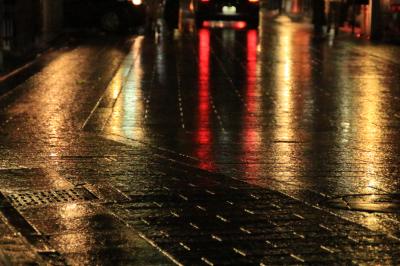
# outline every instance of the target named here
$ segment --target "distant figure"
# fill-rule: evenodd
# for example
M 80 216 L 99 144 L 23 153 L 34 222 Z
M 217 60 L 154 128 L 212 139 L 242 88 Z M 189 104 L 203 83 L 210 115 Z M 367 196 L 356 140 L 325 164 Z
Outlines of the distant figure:
M 146 3 L 147 11 L 147 15 L 146 30 L 147 30 L 152 33 L 157 33 L 159 30 L 159 21 L 162 17 L 163 15 L 162 11 L 163 1 L 161 0 L 146 0 L 145 3 Z
M 326 25 L 325 8 L 325 1 L 323 0 L 312 0 L 312 5 L 313 13 L 312 22 L 314 26 L 314 32 L 317 36 L 322 34 L 323 29 L 322 31 L 324 25 Z
M 166 0 L 164 10 L 164 18 L 168 29 L 172 31 L 174 29 L 178 28 L 179 18 L 180 0 Z
M 327 33 L 329 34 L 332 28 L 334 29 L 334 34 L 337 35 L 339 31 L 339 27 L 341 23 L 340 21 L 341 19 L 341 12 L 340 14 L 341 8 L 341 3 L 339 2 L 333 1 L 329 3 L 328 21 L 327 26 Z

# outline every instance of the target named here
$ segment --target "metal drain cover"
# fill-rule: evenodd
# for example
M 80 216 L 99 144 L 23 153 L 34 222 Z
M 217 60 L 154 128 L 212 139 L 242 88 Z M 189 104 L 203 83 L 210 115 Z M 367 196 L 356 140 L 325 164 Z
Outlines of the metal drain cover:
M 400 194 L 357 194 L 355 195 L 347 195 L 335 198 L 328 201 L 327 204 L 329 207 L 350 210 L 356 211 L 379 212 L 393 213 L 398 212 L 400 213 Z
M 67 203 L 81 201 L 87 201 L 97 199 L 97 197 L 84 187 L 75 187 L 75 188 L 59 190 L 38 191 L 28 192 L 22 192 L 11 194 L 6 195 L 6 197 L 14 207 L 22 209 L 36 206 L 40 205 L 44 205 L 62 203 Z

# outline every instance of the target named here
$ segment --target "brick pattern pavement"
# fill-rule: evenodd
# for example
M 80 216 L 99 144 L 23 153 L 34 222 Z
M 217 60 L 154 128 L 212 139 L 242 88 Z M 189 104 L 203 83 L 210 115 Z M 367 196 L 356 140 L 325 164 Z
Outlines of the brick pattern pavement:
M 399 263 L 399 241 L 379 232 L 372 231 L 328 212 L 300 201 L 273 189 L 257 187 L 231 177 L 205 171 L 193 166 L 196 162 L 189 158 L 163 150 L 156 149 L 135 141 L 126 141 L 126 145 L 87 134 L 75 140 L 80 150 L 53 157 L 48 165 L 74 184 L 85 182 L 93 183 L 106 182 L 124 192 L 131 199 L 127 201 L 108 202 L 105 207 L 149 242 L 160 249 L 178 264 L 193 265 L 222 265 L 226 264 L 247 265 L 300 264 L 329 265 L 370 264 L 394 265 Z M 25 217 L 35 217 L 34 222 L 43 222 L 43 228 L 49 228 L 45 221 L 36 215 L 37 211 L 28 211 Z M 57 231 L 53 231 L 52 247 L 61 250 Z M 43 158 L 39 156 L 31 164 L 44 164 Z
M 8 266 L 15 265 L 39 265 L 43 262 L 42 258 L 38 255 L 33 247 L 27 242 L 23 236 L 10 226 L 8 222 L 0 212 L 0 265 Z M 2 203 L 0 209 L 4 208 L 4 204 Z
M 82 121 L 80 116 L 63 117 L 58 110 L 60 102 L 46 97 L 50 85 L 46 84 L 18 104 L 11 104 L 0 114 L 11 118 L 2 124 L 2 151 L 7 155 L 0 162 L 4 167 L 41 167 L 53 169 L 74 184 L 107 182 L 121 190 L 131 199 L 127 202 L 111 202 L 100 206 L 102 213 L 116 221 L 118 231 L 122 226 L 126 233 L 138 231 L 141 236 L 161 250 L 178 264 L 241 264 L 259 264 L 263 265 L 282 264 L 381 264 L 392 265 L 399 264 L 399 240 L 387 236 L 384 231 L 373 231 L 337 216 L 328 211 L 293 198 L 265 184 L 263 188 L 251 185 L 231 177 L 212 173 L 184 164 L 195 159 L 176 156 L 166 151 L 162 152 L 137 142 L 122 146 L 87 133 L 77 133 L 74 126 Z M 181 100 L 186 92 L 194 89 L 185 83 L 192 83 L 192 68 L 177 70 L 175 61 L 167 60 L 170 72 L 185 74 L 179 82 L 182 88 L 175 96 L 160 88 L 156 76 L 153 64 L 147 64 L 143 74 L 152 76 L 142 79 L 142 86 L 153 84 L 141 99 L 144 103 L 142 124 L 135 125 L 139 128 L 146 123 L 154 126 L 156 131 L 162 128 L 169 130 L 164 115 L 168 116 L 153 99 L 164 101 L 164 97 L 156 97 L 160 91 L 171 99 L 176 98 L 178 102 L 168 101 L 168 110 L 176 114 L 176 121 L 191 128 L 186 120 L 185 124 L 177 109 L 183 105 L 186 111 L 192 102 Z M 95 257 L 108 235 L 104 233 L 98 241 L 93 255 L 73 245 L 74 250 L 64 250 L 63 237 L 68 238 L 68 231 L 58 231 L 57 216 L 46 220 L 34 209 L 28 209 L 24 212 L 25 218 L 41 225 L 42 231 L 52 235 L 52 246 L 71 257 L 82 255 Z M 118 85 L 112 83 L 98 107 L 99 116 L 89 122 L 99 122 L 88 126 L 90 130 L 103 129 L 114 106 L 124 99 L 114 97 L 124 93 Z M 7 240 L 0 246 L 5 254 L 21 254 L 12 259 L 41 262 L 23 238 L 16 234 L 6 224 L 2 230 L 10 237 L 11 249 L 7 249 Z M 68 92 L 73 87 L 77 93 L 64 98 L 74 102 L 75 106 L 84 106 L 77 96 L 81 86 L 87 89 L 97 86 L 97 82 L 84 87 L 86 72 L 56 88 Z M 269 166 L 259 172 L 282 177 L 294 176 L 289 157 L 274 158 L 282 167 Z M 130 54 L 134 60 L 129 59 L 123 63 L 126 72 L 116 72 L 124 79 L 131 69 L 133 64 L 144 58 L 154 58 L 154 46 L 146 46 L 135 51 L 143 51 L 142 58 L 137 59 L 137 54 Z M 224 95 L 213 94 L 215 98 L 243 100 L 237 90 Z M 301 143 L 276 139 L 275 145 L 294 146 L 296 150 Z M 71 217 L 65 220 L 71 225 L 77 220 L 86 225 L 89 217 Z M 348 177 L 349 172 L 356 173 L 356 165 L 348 165 L 349 169 L 340 169 L 340 175 Z M 218 85 L 230 84 L 228 72 L 216 72 L 223 76 Z M 76 108 L 75 113 L 88 114 L 87 107 Z M 121 240 L 116 233 L 112 232 L 114 244 Z M 219 131 L 222 120 L 217 119 L 215 129 Z M 216 114 L 220 103 L 210 106 Z M 64 69 L 58 68 L 60 76 L 67 76 Z M 88 90 L 84 96 L 93 100 L 92 93 Z M 170 56 L 176 52 L 170 46 L 167 51 Z M 39 76 L 36 82 L 40 83 L 48 78 Z M 77 228 L 72 235 L 81 236 L 81 232 Z M 73 76 L 76 67 L 71 67 L 68 72 Z M 52 85 L 61 83 L 61 79 L 54 79 Z M 235 130 L 236 119 L 228 129 Z M 31 83 L 27 82 L 21 88 L 31 87 Z M 29 126 L 19 129 L 18 125 L 26 125 L 27 121 Z M 62 106 L 70 106 L 71 102 L 66 101 Z M 82 58 L 78 52 L 72 58 Z M 106 64 L 98 64 L 100 68 L 110 66 Z M 315 178 L 320 178 L 320 167 Z M 303 165 L 304 161 L 299 160 L 296 164 Z M 335 164 L 331 172 L 337 173 Z M 90 79 L 98 78 L 95 72 Z M 304 189 L 298 188 L 299 193 L 304 193 Z M 93 58 L 102 53 L 87 56 Z M 231 66 L 236 62 L 227 60 Z M 50 67 L 46 73 L 53 74 Z M 17 131 L 27 130 L 23 135 Z M 116 216 L 110 215 L 109 210 L 113 211 Z M 122 221 L 132 227 L 126 228 Z M 45 108 L 36 110 L 32 106 Z M 135 127 L 124 127 L 133 131 Z M 263 146 L 267 151 L 271 146 Z M 212 97 L 209 103 L 215 103 Z M 288 184 L 281 181 L 281 186 Z M 135 81 L 127 79 L 127 83 Z M 281 163 L 280 159 L 288 159 Z
M 144 234 L 147 238 L 184 265 L 206 264 L 211 265 L 237 265 L 312 264 L 316 265 L 383 264 L 388 265 L 400 263 L 400 241 L 389 237 L 382 233 L 375 232 L 314 206 L 310 206 L 275 190 L 253 186 L 232 178 L 207 172 L 177 163 L 164 170 L 164 174 L 160 177 L 165 185 L 141 190 L 136 189 L 133 194 L 126 186 L 126 191 L 132 202 L 112 206 L 112 210 L 125 221 Z

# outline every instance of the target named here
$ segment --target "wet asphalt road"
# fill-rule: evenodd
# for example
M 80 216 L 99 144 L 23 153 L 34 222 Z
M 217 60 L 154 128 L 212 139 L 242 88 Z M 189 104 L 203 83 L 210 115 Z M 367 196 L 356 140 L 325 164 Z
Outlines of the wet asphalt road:
M 399 181 L 400 59 L 400 47 L 386 45 L 375 45 L 342 37 L 322 41 L 313 39 L 310 26 L 281 17 L 273 21 L 264 17 L 259 30 L 240 29 L 240 23 L 221 28 L 216 25 L 196 31 L 188 24 L 174 35 L 96 38 L 89 38 L 51 52 L 45 67 L 0 100 L 0 143 L 1 231 L 0 248 L 11 263 L 48 261 L 52 264 L 91 265 L 104 264 L 136 265 L 183 264 L 250 264 L 397 264 L 400 252 Z

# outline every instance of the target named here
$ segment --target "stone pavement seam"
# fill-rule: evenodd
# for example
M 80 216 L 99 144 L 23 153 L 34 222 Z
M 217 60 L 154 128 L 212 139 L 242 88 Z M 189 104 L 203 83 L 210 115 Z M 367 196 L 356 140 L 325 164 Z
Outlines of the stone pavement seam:
M 159 156 L 164 159 L 168 161 L 172 164 L 178 165 L 192 169 L 197 172 L 204 174 L 225 178 L 229 178 L 247 185 L 254 185 L 254 184 L 249 183 L 242 179 L 231 176 L 227 176 L 221 172 L 211 172 L 205 169 L 198 168 L 194 165 L 199 161 L 197 159 L 180 153 L 175 152 L 171 150 L 165 149 L 145 143 L 145 142 L 136 140 L 113 134 L 102 134 L 101 136 L 107 139 L 121 143 L 125 145 L 134 146 L 138 144 L 143 145 L 154 150 L 163 153 L 161 154 L 154 154 L 155 156 Z M 270 189 L 285 196 L 293 199 L 318 210 L 322 210 L 330 214 L 352 223 L 356 224 L 362 227 L 366 230 L 370 230 L 370 229 L 347 218 L 335 213 L 333 209 L 326 206 L 321 202 L 310 202 L 304 201 L 299 198 L 289 194 L 278 188 L 270 188 Z M 287 185 L 296 186 L 296 184 L 290 184 L 290 182 L 280 181 L 273 178 L 271 179 L 281 185 Z M 328 200 L 334 198 L 324 194 L 309 190 L 312 192 L 322 196 L 324 200 Z M 386 233 L 387 237 L 400 241 L 400 239 L 392 234 Z M 255 186 L 261 188 L 265 188 L 260 186 L 255 185 Z
M 11 225 L 8 220 L 4 215 L 2 211 L 0 211 L 0 264 L 5 266 L 18 265 L 44 265 L 45 263 L 39 255 L 33 246 Z
M 233 257 L 237 262 L 253 264 L 257 261 L 268 265 L 272 263 L 297 263 L 318 262 L 331 265 L 335 261 L 339 265 L 366 263 L 389 263 L 391 254 L 395 254 L 400 241 L 396 239 L 389 240 L 387 236 L 372 231 L 362 226 L 316 206 L 311 205 L 279 191 L 256 186 L 229 176 L 204 170 L 161 154 L 153 154 L 165 170 L 162 178 L 167 185 L 143 191 L 140 195 L 137 191 L 130 193 L 128 184 L 124 191 L 133 201 L 109 207 L 120 217 L 167 253 L 171 254 L 179 263 L 190 264 L 203 262 L 208 264 L 233 263 Z M 263 241 L 275 248 L 282 247 L 275 251 L 267 251 L 260 246 Z M 343 255 L 352 251 L 356 251 L 348 258 Z M 213 188 L 204 185 L 204 178 Z M 210 253 L 212 246 L 216 249 L 214 254 Z M 243 205 L 242 210 L 233 208 Z M 308 243 L 314 243 L 318 245 L 314 247 Z M 262 203 L 258 208 L 256 202 Z M 324 257 L 322 253 L 331 254 Z M 268 208 L 262 204 L 269 204 Z

